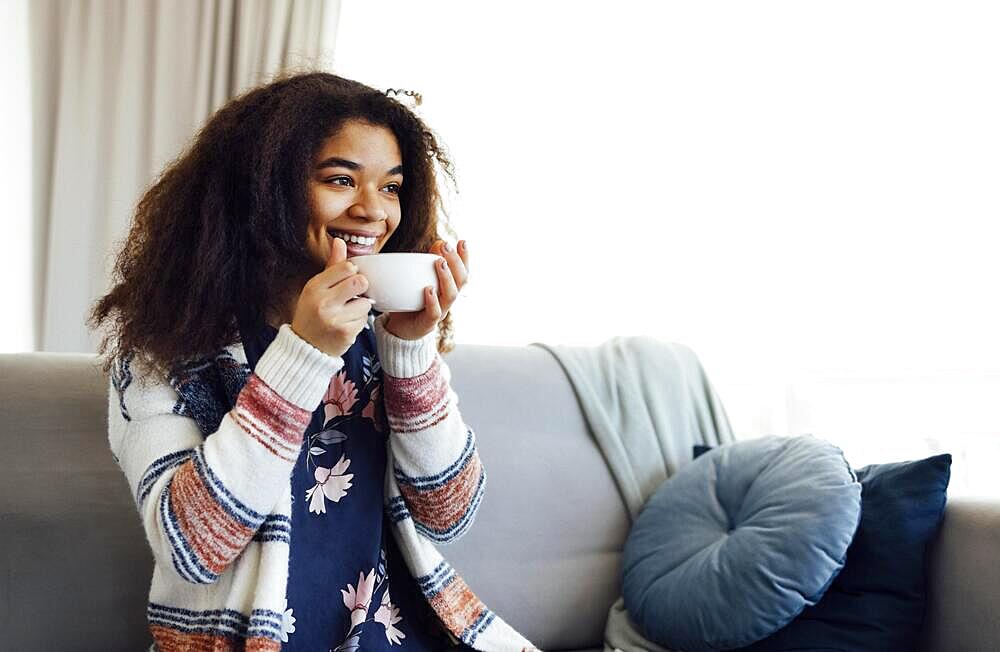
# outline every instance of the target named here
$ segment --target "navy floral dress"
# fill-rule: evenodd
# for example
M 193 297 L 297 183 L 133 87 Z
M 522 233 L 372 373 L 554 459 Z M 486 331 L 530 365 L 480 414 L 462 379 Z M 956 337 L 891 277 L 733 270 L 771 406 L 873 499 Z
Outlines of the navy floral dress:
M 289 572 L 282 649 L 298 651 L 441 650 L 472 650 L 445 631 L 411 575 L 394 540 L 383 507 L 384 480 L 389 432 L 381 399 L 382 377 L 373 324 L 378 311 L 371 311 L 368 324 L 344 356 L 345 365 L 332 379 L 321 406 L 315 411 L 291 477 L 292 503 Z M 278 333 L 272 326 L 263 325 L 241 334 L 251 370 Z

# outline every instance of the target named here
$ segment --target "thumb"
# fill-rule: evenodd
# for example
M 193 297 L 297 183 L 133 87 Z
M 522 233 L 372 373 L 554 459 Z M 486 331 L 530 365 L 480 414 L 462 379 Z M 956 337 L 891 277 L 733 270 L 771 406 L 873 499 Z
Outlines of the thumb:
M 332 243 L 331 252 L 326 265 L 327 268 L 332 267 L 334 265 L 347 259 L 347 251 L 346 244 L 341 238 L 333 238 Z

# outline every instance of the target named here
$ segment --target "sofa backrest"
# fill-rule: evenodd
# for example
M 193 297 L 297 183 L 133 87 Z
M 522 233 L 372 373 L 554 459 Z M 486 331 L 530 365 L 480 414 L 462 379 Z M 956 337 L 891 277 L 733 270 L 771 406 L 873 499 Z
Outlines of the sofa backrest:
M 627 512 L 601 455 L 589 433 L 568 380 L 551 354 L 537 347 L 496 347 L 465 345 L 446 356 L 463 418 L 476 434 L 487 478 L 486 492 L 474 525 L 462 539 L 439 549 L 479 597 L 501 617 L 545 650 L 599 647 L 608 609 L 620 593 L 619 560 L 628 527 Z M 153 564 L 126 481 L 110 454 L 107 441 L 107 381 L 93 355 L 34 353 L 0 355 L 0 448 L 5 463 L 0 478 L 0 626 L 9 649 L 134 650 L 150 644 L 144 613 Z
M 33 353 L 0 356 L 0 447 L 4 462 L 0 482 L 0 561 L 4 566 L 0 579 L 0 626 L 10 650 L 67 649 L 139 650 L 151 642 L 144 616 L 151 576 L 152 558 L 125 478 L 111 456 L 107 436 L 107 383 L 93 355 Z
M 461 346 L 446 357 L 463 417 L 477 435 L 487 481 L 485 496 L 475 524 L 462 539 L 441 550 L 487 605 L 544 650 L 600 648 L 608 610 L 620 594 L 620 556 L 630 526 L 627 509 L 588 427 L 567 377 L 553 356 L 539 347 L 505 347 Z

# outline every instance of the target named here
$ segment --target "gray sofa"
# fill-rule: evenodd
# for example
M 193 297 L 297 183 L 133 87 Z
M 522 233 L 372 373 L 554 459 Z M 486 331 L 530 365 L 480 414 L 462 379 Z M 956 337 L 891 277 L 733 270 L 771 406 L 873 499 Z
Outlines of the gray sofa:
M 474 527 L 461 539 L 442 550 L 483 601 L 544 650 L 601 650 L 606 614 L 620 592 L 619 559 L 629 526 L 627 513 L 601 455 L 592 440 L 567 378 L 551 354 L 538 347 L 493 347 L 465 345 L 447 356 L 464 418 L 477 431 L 481 456 L 488 473 L 488 488 Z M 106 436 L 107 384 L 92 355 L 40 354 L 0 354 L 0 449 L 4 462 L 0 480 L 0 648 L 14 650 L 140 650 L 149 644 L 144 612 L 151 571 L 151 559 L 125 479 L 111 458 Z M 1000 501 L 952 500 L 933 552 L 926 637 L 928 651 L 1000 650 Z

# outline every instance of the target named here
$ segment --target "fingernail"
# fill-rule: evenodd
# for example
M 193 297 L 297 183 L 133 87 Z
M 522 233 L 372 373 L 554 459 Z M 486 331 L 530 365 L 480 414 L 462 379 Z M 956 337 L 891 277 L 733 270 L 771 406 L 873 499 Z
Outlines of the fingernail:
M 459 248 L 463 251 L 467 251 L 467 243 L 463 240 L 459 242 Z
M 439 263 L 439 265 L 440 269 L 445 270 L 447 266 L 447 265 L 446 261 L 442 260 Z
M 450 243 L 445 242 L 444 246 L 443 248 L 445 252 L 451 252 L 452 250 Z

